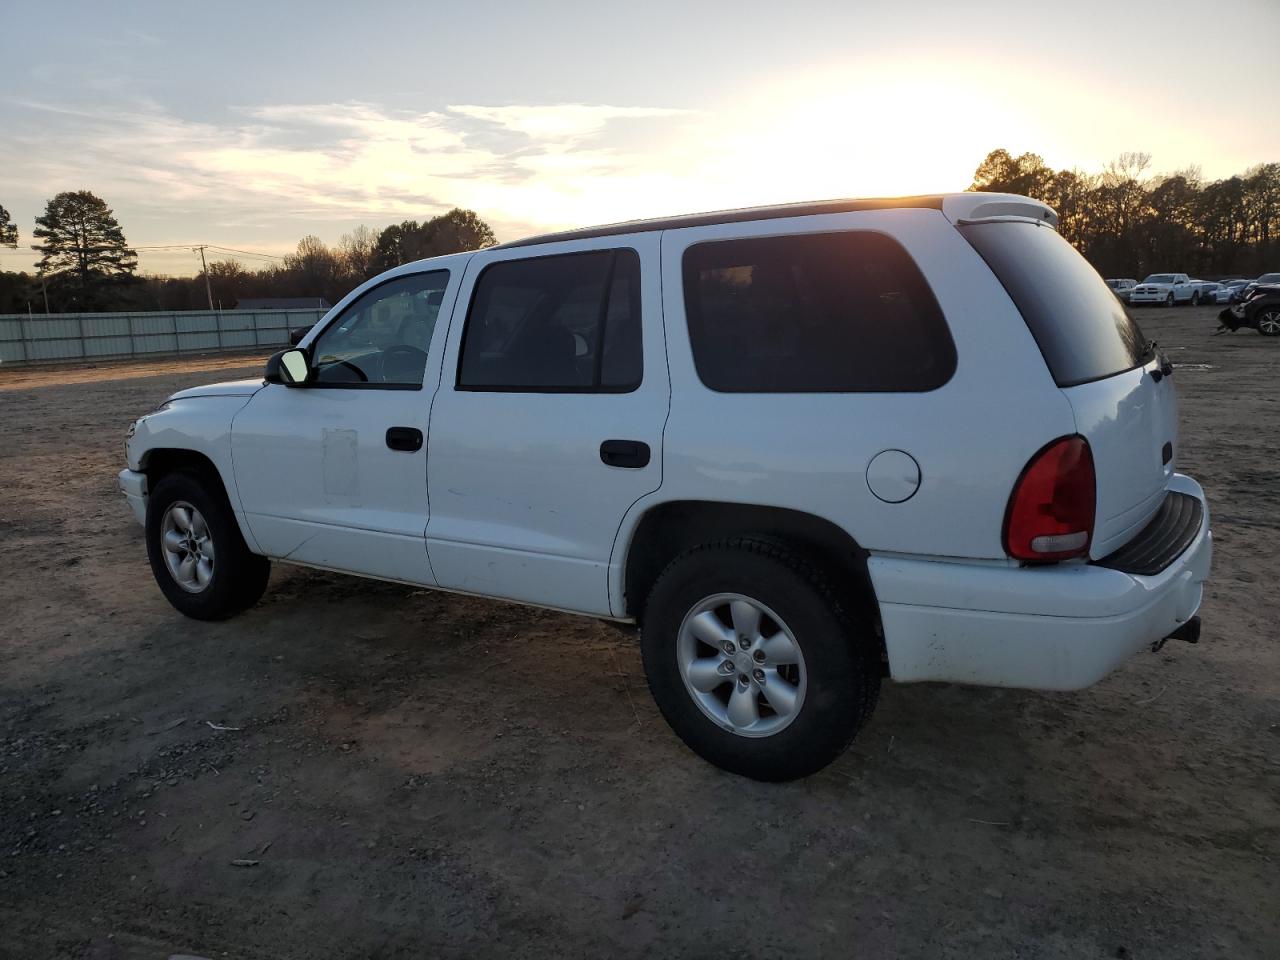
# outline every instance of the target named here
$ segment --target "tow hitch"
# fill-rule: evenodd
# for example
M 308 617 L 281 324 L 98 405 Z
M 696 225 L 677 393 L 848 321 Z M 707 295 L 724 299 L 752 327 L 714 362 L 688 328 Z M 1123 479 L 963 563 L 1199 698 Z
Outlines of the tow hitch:
M 1153 643 L 1151 649 L 1153 653 L 1160 651 L 1169 640 L 1180 640 L 1194 644 L 1198 642 L 1201 630 L 1201 618 L 1196 614 L 1166 637 Z

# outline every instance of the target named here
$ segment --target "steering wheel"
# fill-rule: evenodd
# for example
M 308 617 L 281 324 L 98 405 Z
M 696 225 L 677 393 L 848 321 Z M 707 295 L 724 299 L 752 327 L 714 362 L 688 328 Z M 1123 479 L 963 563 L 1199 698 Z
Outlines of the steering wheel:
M 332 365 L 337 366 L 342 366 L 348 368 L 355 373 L 360 382 L 368 382 L 369 379 L 366 373 L 358 365 L 346 360 L 338 360 Z
M 408 344 L 396 344 L 382 352 L 382 374 L 385 382 L 401 382 L 412 380 L 415 374 L 420 381 L 427 359 L 427 352 Z M 405 376 L 392 375 L 394 370 L 397 374 L 403 371 Z

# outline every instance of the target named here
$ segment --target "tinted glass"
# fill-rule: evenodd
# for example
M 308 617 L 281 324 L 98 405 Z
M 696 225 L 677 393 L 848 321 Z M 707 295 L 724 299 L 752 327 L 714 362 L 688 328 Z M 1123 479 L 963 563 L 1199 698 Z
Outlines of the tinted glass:
M 449 276 L 447 270 L 401 277 L 372 288 L 346 308 L 336 321 L 329 325 L 312 345 L 312 365 L 315 371 L 314 382 L 319 385 L 352 385 L 418 387 L 422 386 L 427 354 Z
M 477 283 L 467 321 L 456 385 L 463 389 L 541 392 L 619 392 L 637 388 L 642 372 L 639 258 L 634 250 L 624 249 L 506 261 L 486 267 Z
M 1051 227 L 1031 223 L 999 222 L 962 225 L 958 228 L 994 272 L 1025 319 L 1057 384 L 1064 387 L 1109 377 L 1147 362 L 1151 353 L 1141 330 L 1088 262 Z
M 927 391 L 943 385 L 955 370 L 955 349 L 939 306 L 914 261 L 897 242 L 882 234 L 869 232 L 838 233 L 709 242 L 689 247 L 683 259 L 684 289 L 690 336 L 698 373 L 705 386 L 720 392 L 848 392 Z

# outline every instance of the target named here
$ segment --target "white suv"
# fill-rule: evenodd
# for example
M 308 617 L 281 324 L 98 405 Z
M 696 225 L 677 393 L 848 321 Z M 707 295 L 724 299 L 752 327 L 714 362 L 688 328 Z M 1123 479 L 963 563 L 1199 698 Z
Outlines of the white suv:
M 176 608 L 194 618 L 224 618 L 253 604 L 266 586 L 270 559 L 526 603 L 640 625 L 643 661 L 656 702 L 677 733 L 705 759 L 752 778 L 785 779 L 812 773 L 839 755 L 872 711 L 882 677 L 1063 690 L 1091 685 L 1136 650 L 1174 635 L 1194 641 L 1212 544 L 1202 489 L 1173 469 L 1177 417 L 1170 365 L 1153 350 L 1099 276 L 1054 230 L 1055 213 L 1028 198 L 979 193 L 888 201 L 844 201 L 743 210 L 575 231 L 401 266 L 353 291 L 296 348 L 271 357 L 264 379 L 185 389 L 131 427 L 120 485 L 142 523 L 157 583 Z

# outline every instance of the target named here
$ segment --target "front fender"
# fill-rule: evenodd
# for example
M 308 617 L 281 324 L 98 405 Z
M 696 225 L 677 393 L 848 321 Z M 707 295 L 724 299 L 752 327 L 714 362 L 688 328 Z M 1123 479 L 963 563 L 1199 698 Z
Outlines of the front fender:
M 170 400 L 158 410 L 137 420 L 126 442 L 126 459 L 131 470 L 146 472 L 156 451 L 181 451 L 197 454 L 208 460 L 216 470 L 225 489 L 246 543 L 256 551 L 256 542 L 243 518 L 243 509 L 235 478 L 230 439 L 231 425 L 235 416 L 251 397 L 247 395 L 230 396 L 203 396 Z

